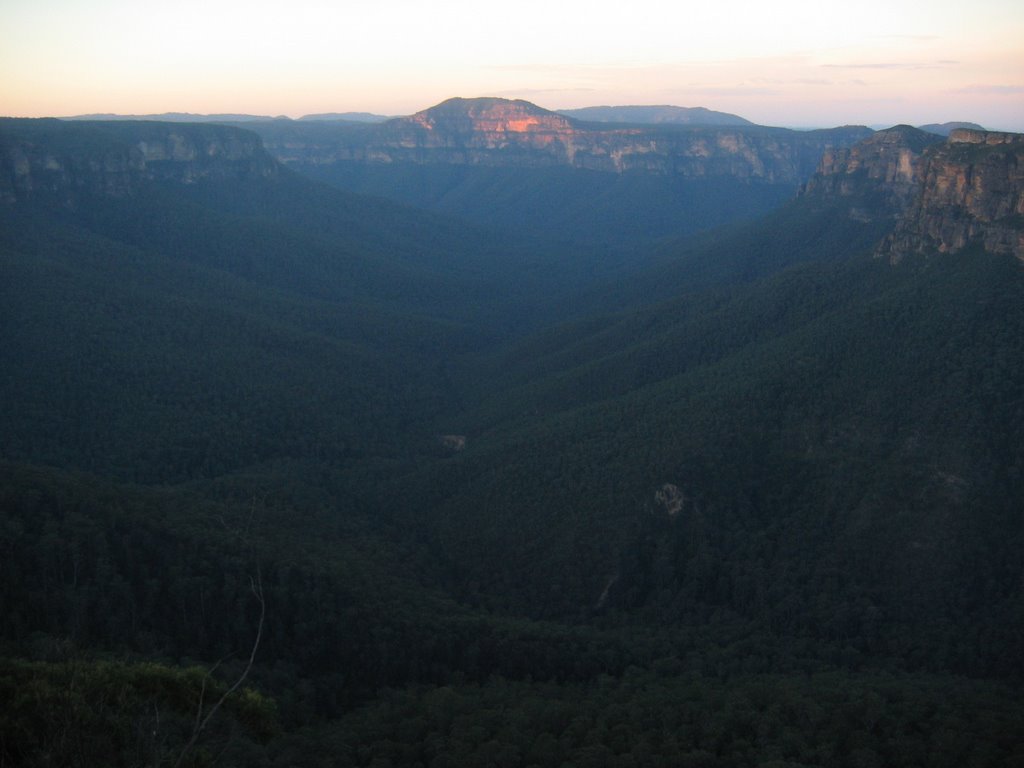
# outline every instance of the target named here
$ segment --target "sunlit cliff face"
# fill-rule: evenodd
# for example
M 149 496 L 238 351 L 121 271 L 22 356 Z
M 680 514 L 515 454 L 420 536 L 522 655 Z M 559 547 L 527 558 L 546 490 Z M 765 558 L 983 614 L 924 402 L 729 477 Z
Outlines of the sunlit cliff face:
M 550 132 L 557 133 L 572 133 L 575 129 L 568 119 L 558 114 L 547 112 L 540 113 L 536 107 L 525 102 L 498 100 L 480 100 L 473 104 L 460 99 L 454 99 L 438 107 L 412 115 L 410 121 L 428 130 L 432 130 L 441 125 L 446 128 L 456 127 L 479 134 L 528 133 Z
M 470 110 L 470 115 L 479 130 L 486 132 L 503 132 L 520 133 L 541 131 L 558 132 L 573 132 L 573 127 L 568 120 L 561 116 L 551 113 L 541 115 L 531 114 L 527 106 L 519 102 L 507 102 L 485 107 L 478 110 Z
M 556 113 L 543 110 L 528 102 L 483 98 L 479 99 L 453 99 L 404 119 L 393 121 L 395 128 L 402 134 L 404 146 L 451 146 L 453 142 L 469 147 L 492 150 L 515 146 L 530 150 L 549 150 L 570 158 L 574 157 L 580 132 L 570 119 Z

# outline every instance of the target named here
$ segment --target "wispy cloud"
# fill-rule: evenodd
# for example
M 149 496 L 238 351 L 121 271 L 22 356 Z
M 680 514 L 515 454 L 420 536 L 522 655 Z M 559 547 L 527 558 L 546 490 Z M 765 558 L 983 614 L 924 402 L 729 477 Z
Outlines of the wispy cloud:
M 904 70 L 911 70 L 932 69 L 956 65 L 960 62 L 953 60 L 937 60 L 928 62 L 853 62 L 818 65 L 824 68 L 835 69 Z
M 775 78 L 759 77 L 757 78 L 752 78 L 752 82 L 775 86 L 796 85 L 821 86 L 834 86 L 836 82 L 830 79 L 818 78 Z
M 883 34 L 881 35 L 876 35 L 875 38 L 886 40 L 922 41 L 931 41 L 941 39 L 936 35 L 914 34 Z
M 746 97 L 753 96 L 760 97 L 781 95 L 777 89 L 759 86 L 736 85 L 738 86 L 686 86 L 666 89 L 665 93 L 682 94 L 689 94 L 707 96 L 715 96 Z
M 652 63 L 638 60 L 616 60 L 593 63 L 537 62 L 483 64 L 480 68 L 491 71 L 554 74 L 592 73 L 596 72 L 629 70 L 652 67 Z
M 977 95 L 1017 95 L 1024 94 L 1024 85 L 1004 85 L 980 84 L 978 85 L 973 85 L 951 91 L 953 93 Z
M 597 89 L 585 87 L 574 87 L 572 88 L 560 88 L 532 89 L 528 88 L 520 89 L 510 89 L 494 92 L 493 96 L 502 97 L 530 97 L 571 94 L 576 93 L 590 93 Z

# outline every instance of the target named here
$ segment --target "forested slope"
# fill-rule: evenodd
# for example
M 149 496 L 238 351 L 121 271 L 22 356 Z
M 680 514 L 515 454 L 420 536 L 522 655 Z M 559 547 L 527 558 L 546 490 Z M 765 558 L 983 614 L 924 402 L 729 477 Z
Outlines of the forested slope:
M 649 328 L 648 340 L 632 348 L 615 345 L 628 331 L 601 327 L 590 347 L 607 351 L 580 364 L 569 351 L 550 358 L 542 374 L 487 401 L 467 424 L 471 448 L 422 480 L 440 498 L 440 540 L 454 569 L 453 585 L 480 585 L 467 597 L 534 615 L 586 615 L 597 608 L 648 611 L 651 620 L 707 620 L 721 608 L 778 629 L 855 641 L 872 653 L 897 653 L 904 622 L 919 624 L 915 645 L 936 643 L 942 626 L 952 648 L 926 652 L 927 664 L 957 663 L 976 670 L 1016 671 L 1020 633 L 1017 601 L 1021 449 L 1015 436 L 1021 425 L 1021 270 L 1012 260 L 976 254 L 968 258 L 938 258 L 897 268 L 870 259 L 797 269 L 715 300 L 716 305 L 692 314 L 667 306 L 621 323 Z M 670 509 L 656 497 L 666 483 L 678 488 L 679 509 Z M 1010 645 L 989 655 L 993 635 Z M 863 621 L 894 635 L 879 639 Z

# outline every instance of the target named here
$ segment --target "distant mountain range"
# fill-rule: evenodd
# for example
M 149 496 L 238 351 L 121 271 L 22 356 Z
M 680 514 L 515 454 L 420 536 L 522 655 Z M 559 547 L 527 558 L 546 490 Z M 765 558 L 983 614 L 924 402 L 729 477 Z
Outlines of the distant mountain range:
M 366 113 L 326 113 L 293 120 L 258 116 L 169 114 L 145 116 L 158 122 L 226 122 L 258 132 L 268 152 L 286 165 L 351 192 L 388 197 L 396 201 L 467 218 L 479 224 L 619 248 L 685 234 L 765 212 L 796 191 L 814 172 L 821 157 L 848 148 L 872 132 L 862 126 L 803 132 L 757 126 L 740 117 L 705 109 L 667 106 L 597 107 L 553 113 L 526 101 L 492 98 L 453 99 L 407 117 L 390 118 Z M 950 123 L 925 127 L 931 133 L 943 135 L 972 124 Z M 92 118 L 110 120 L 118 116 L 106 115 Z
M 317 132 L 304 134 L 292 124 L 262 123 L 251 126 L 261 134 L 269 151 L 286 163 L 326 164 L 336 162 L 447 164 L 550 167 L 559 166 L 614 173 L 639 172 L 698 178 L 727 177 L 796 185 L 810 176 L 824 148 L 838 144 L 851 144 L 870 133 L 869 128 L 849 127 L 817 131 L 800 131 L 745 125 L 726 127 L 667 123 L 639 125 L 583 122 L 521 100 L 455 98 L 410 116 L 370 125 L 333 125 Z
M 739 116 L 698 107 L 691 108 L 665 105 L 657 106 L 601 106 L 556 111 L 561 114 L 583 121 L 652 124 L 713 125 L 754 125 L 749 121 Z M 152 120 L 170 122 L 236 122 L 290 120 L 289 117 L 240 114 L 202 114 L 169 112 L 143 115 L 127 115 L 111 113 L 84 114 L 62 118 L 69 120 Z M 350 111 L 309 114 L 299 117 L 298 121 L 335 121 L 369 123 L 380 123 L 394 118 L 367 112 Z
M 383 122 L 392 118 L 365 112 L 345 112 L 343 113 L 327 113 L 306 115 L 298 119 L 301 121 L 345 121 L 350 122 L 373 123 Z
M 555 110 L 554 112 L 580 121 L 589 122 L 653 125 L 721 126 L 752 126 L 756 124 L 738 115 L 712 110 L 702 107 L 684 107 L 669 105 L 629 105 L 625 106 L 600 106 Z M 235 123 L 246 122 L 291 121 L 290 117 L 241 114 L 204 114 L 169 112 L 140 115 L 131 115 L 112 113 L 85 114 L 61 118 L 68 120 L 149 120 L 167 122 L 220 122 Z M 297 118 L 298 121 L 315 122 L 338 122 L 381 123 L 397 118 L 367 112 L 349 111 L 310 114 Z M 958 121 L 923 125 L 919 129 L 945 136 L 957 128 L 986 130 L 976 123 Z M 459 101 L 480 101 L 480 99 L 459 99 Z
M 60 118 L 64 120 L 77 121 L 121 121 L 125 120 L 142 121 L 205 123 L 212 122 L 216 123 L 229 122 L 253 122 L 277 120 L 289 120 L 286 116 L 273 117 L 269 116 L 223 113 L 225 114 L 202 114 L 169 112 L 165 113 L 138 115 L 127 115 L 112 113 L 100 113 L 79 115 Z

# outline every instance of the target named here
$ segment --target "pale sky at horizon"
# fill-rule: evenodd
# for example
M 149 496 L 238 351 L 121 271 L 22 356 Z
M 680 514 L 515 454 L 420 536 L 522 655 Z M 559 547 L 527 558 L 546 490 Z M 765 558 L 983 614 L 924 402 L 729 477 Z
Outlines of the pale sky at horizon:
M 453 96 L 498 96 L 524 98 L 552 110 L 606 104 L 672 104 L 733 112 L 761 124 L 803 126 L 920 124 L 956 120 L 975 121 L 990 129 L 1024 131 L 1024 2 L 1013 0 L 948 1 L 864 0 L 860 3 L 750 2 L 684 4 L 662 0 L 618 6 L 568 0 L 521 0 L 513 7 L 459 0 L 346 0 L 293 0 L 289 4 L 232 0 L 0 0 L 0 114 L 31 117 L 102 113 L 140 114 L 168 112 L 278 114 L 365 111 L 388 115 L 409 114 Z

